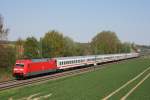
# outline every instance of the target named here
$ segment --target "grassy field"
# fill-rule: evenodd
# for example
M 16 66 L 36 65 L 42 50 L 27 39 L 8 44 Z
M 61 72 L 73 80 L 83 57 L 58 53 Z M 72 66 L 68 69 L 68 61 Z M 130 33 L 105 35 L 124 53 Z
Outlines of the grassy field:
M 25 99 L 32 100 L 33 98 L 36 100 L 87 100 L 99 100 L 103 98 L 111 93 L 123 85 L 128 81 L 135 77 L 144 70 L 150 67 L 150 59 L 148 58 L 141 58 L 139 59 L 134 59 L 127 61 L 122 62 L 118 64 L 105 65 L 103 69 L 82 74 L 74 76 L 63 78 L 56 80 L 51 81 L 41 84 L 29 86 L 13 89 L 2 91 L 0 93 L 0 100 L 9 100 L 7 99 L 16 100 L 27 100 Z M 134 92 L 129 95 L 128 100 L 150 100 L 150 94 L 149 96 L 150 90 L 150 78 L 149 78 L 143 82 Z M 136 80 L 122 89 L 111 97 L 109 98 L 113 100 L 119 99 L 129 92 L 132 88 L 142 80 L 150 71 L 150 70 L 148 70 Z

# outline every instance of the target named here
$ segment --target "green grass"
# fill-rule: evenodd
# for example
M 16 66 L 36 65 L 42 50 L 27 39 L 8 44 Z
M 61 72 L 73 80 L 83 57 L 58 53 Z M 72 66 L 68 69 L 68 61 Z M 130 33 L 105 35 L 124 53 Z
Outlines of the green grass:
M 140 100 L 150 100 L 150 78 L 149 78 L 146 80 L 145 81 L 141 86 L 137 88 L 137 90 L 130 95 L 128 99 L 133 100 L 137 100 L 137 98 Z
M 150 73 L 150 70 L 147 71 L 137 79 L 128 85 L 117 93 L 110 98 L 113 100 L 117 100 L 124 96 L 126 94 L 135 86 L 149 73 Z M 135 99 L 138 100 L 138 98 Z M 142 96 L 144 96 L 143 94 Z M 148 86 L 148 85 L 147 84 L 147 86 Z M 128 99 L 129 99 L 129 98 L 128 97 Z M 132 100 L 132 99 L 131 98 L 131 100 Z M 139 100 L 140 100 L 140 99 L 139 98 Z M 144 98 L 144 100 L 145 100 L 145 99 Z
M 24 97 L 28 97 L 31 95 L 39 93 L 40 94 L 34 97 L 36 97 L 43 96 L 48 94 L 52 94 L 51 95 L 48 99 L 53 100 L 99 100 L 109 94 L 113 91 L 117 89 L 124 84 L 129 80 L 136 76 L 145 69 L 149 67 L 150 63 L 150 59 L 146 59 L 142 58 L 143 59 L 136 59 L 127 61 L 117 64 L 105 65 L 106 67 L 100 70 L 95 71 L 79 75 L 63 78 L 56 80 L 47 82 L 43 84 L 28 86 L 20 88 L 13 89 L 2 91 L 0 93 L 0 100 L 8 100 L 9 97 L 13 98 L 13 100 L 19 99 Z M 146 80 L 146 82 L 142 84 L 143 85 L 137 89 L 141 92 L 137 91 L 138 97 L 144 98 L 145 94 L 147 98 L 150 98 L 150 95 L 146 94 L 147 90 L 150 94 L 150 88 L 148 91 L 150 80 Z M 131 95 L 131 99 L 136 98 L 136 100 L 139 100 L 136 97 L 136 91 L 135 94 Z M 132 85 L 137 84 L 132 82 L 131 86 L 127 87 L 127 90 L 124 91 L 126 91 L 131 89 Z M 112 97 L 112 99 L 115 98 L 119 97 L 121 95 L 116 95 L 116 97 Z M 125 93 L 123 92 L 121 91 L 121 93 Z

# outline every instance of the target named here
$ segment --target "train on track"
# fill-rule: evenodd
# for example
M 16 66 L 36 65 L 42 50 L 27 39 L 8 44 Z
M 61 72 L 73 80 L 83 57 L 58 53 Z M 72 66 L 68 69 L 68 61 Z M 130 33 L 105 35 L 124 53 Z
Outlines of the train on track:
M 64 57 L 52 58 L 34 59 L 30 59 L 16 60 L 16 63 L 14 67 L 13 68 L 13 76 L 17 78 L 24 78 L 30 76 L 38 75 L 39 74 L 48 73 L 60 70 L 68 69 L 71 68 L 82 67 L 90 65 L 95 65 L 108 62 L 117 61 L 132 58 L 138 57 L 139 55 L 139 53 L 126 53 L 122 54 L 114 54 L 98 55 L 80 56 L 68 57 Z

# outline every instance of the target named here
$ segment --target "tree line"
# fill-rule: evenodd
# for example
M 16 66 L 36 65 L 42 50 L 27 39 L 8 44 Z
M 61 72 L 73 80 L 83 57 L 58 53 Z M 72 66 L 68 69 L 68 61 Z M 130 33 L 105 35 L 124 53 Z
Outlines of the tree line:
M 44 37 L 40 38 L 39 40 L 32 36 L 33 37 L 27 37 L 26 40 L 21 40 L 20 38 L 17 42 L 16 40 L 16 47 L 22 47 L 23 49 L 23 53 L 19 54 L 19 51 L 17 57 L 20 58 L 47 58 L 58 57 L 73 56 L 77 56 L 84 55 L 85 53 L 85 49 L 83 48 L 87 46 L 83 44 L 75 42 L 70 38 L 66 36 L 63 36 L 63 34 L 57 31 L 53 30 L 48 32 L 46 32 Z
M 74 56 L 91 55 L 106 54 L 125 53 L 131 52 L 132 49 L 136 47 L 132 44 L 128 43 L 122 43 L 117 36 L 115 32 L 109 31 L 104 31 L 97 33 L 97 35 L 92 38 L 91 42 L 87 43 L 83 43 L 75 42 L 74 40 L 67 36 L 64 36 L 63 33 L 59 32 L 55 30 L 49 31 L 42 37 L 39 39 L 35 38 L 34 36 L 30 37 L 28 37 L 24 40 L 23 40 L 20 38 L 16 41 L 13 43 L 9 43 L 6 45 L 5 43 L 1 43 L 3 41 L 7 41 L 8 29 L 6 28 L 4 28 L 3 18 L 0 16 L 0 67 L 8 66 L 12 66 L 14 63 L 16 58 L 17 59 L 22 59 L 29 58 L 27 59 L 38 58 L 48 58 L 59 57 Z
M 63 36 L 63 34 L 57 31 L 53 30 L 48 32 L 47 32 L 44 37 L 40 38 L 40 40 L 38 40 L 34 37 L 29 37 L 25 40 L 23 40 L 19 39 L 16 43 L 17 48 L 18 47 L 22 46 L 22 47 L 24 50 L 22 54 L 23 55 L 18 54 L 18 58 L 48 58 L 57 57 L 74 56 L 91 55 L 104 54 L 108 54 L 123 53 L 127 53 L 131 51 L 131 46 L 133 46 L 129 43 L 122 43 L 118 38 L 115 32 L 107 31 L 103 31 L 99 33 L 94 37 L 90 43 L 79 43 L 74 41 L 70 38 L 65 36 Z

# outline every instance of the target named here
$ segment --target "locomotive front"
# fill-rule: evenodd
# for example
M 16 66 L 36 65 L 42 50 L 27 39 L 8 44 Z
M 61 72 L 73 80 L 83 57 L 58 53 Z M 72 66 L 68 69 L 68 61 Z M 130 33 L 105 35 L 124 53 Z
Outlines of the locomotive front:
M 25 77 L 26 71 L 26 66 L 28 65 L 28 61 L 26 60 L 17 60 L 15 66 L 13 68 L 13 76 L 17 78 L 21 78 Z

